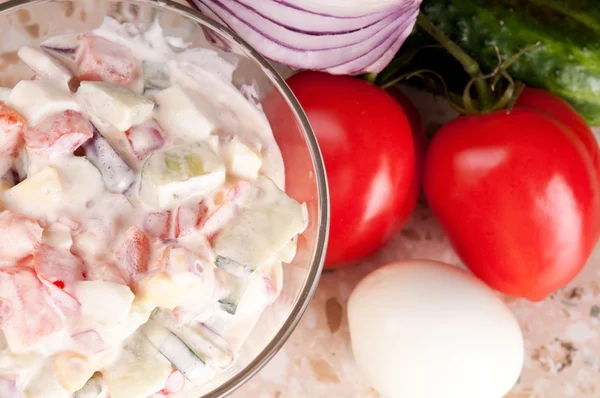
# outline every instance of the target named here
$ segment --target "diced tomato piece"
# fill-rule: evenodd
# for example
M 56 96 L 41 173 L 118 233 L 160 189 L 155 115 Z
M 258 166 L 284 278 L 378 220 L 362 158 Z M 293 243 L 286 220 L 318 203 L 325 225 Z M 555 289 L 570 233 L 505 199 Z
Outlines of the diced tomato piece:
M 4 102 L 0 100 L 0 155 L 16 155 L 21 144 L 23 131 L 27 124 L 24 118 L 18 113 Z
M 162 212 L 157 212 L 149 213 L 144 220 L 143 225 L 143 230 L 149 234 L 150 236 L 159 238 L 164 241 L 168 240 L 173 239 L 172 212 L 170 211 L 166 211 Z
M 127 85 L 133 81 L 136 75 L 140 73 L 140 68 L 139 63 L 128 48 L 124 46 L 94 35 L 84 35 L 81 40 L 77 56 L 77 76 L 80 80 L 112 82 L 123 85 Z
M 47 117 L 36 125 L 25 128 L 24 133 L 24 137 L 27 148 L 37 150 L 41 149 L 54 152 L 71 153 L 81 146 L 85 142 L 93 136 L 93 129 L 88 119 L 81 114 L 71 110 L 67 111 Z
M 139 160 L 144 160 L 155 151 L 163 147 L 165 143 L 164 134 L 159 124 L 153 119 L 151 119 L 145 123 L 134 126 L 125 133 L 131 150 L 137 158 Z
M 185 383 L 185 377 L 178 370 L 174 369 L 172 373 L 169 376 L 161 393 L 168 394 L 172 394 L 177 393 L 183 390 Z
M 178 238 L 185 235 L 198 231 L 206 220 L 208 209 L 204 202 L 188 204 L 181 206 L 177 209 L 177 213 L 175 229 L 175 236 Z
M 104 262 L 98 262 L 100 263 L 88 264 L 86 268 L 86 280 L 92 281 L 101 280 L 114 283 L 121 284 L 127 284 L 127 282 L 117 266 L 115 264 Z
M 36 221 L 21 214 L 6 210 L 0 213 L 0 268 L 2 263 L 12 265 L 19 260 L 32 255 L 39 245 L 42 237 L 42 229 Z
M 57 287 L 69 287 L 76 281 L 85 280 L 85 269 L 83 261 L 69 251 L 42 244 L 34 254 L 34 267 L 37 274 L 40 278 L 47 281 Z
M 135 225 L 126 232 L 125 237 L 116 254 L 116 261 L 126 279 L 131 283 L 134 277 L 148 271 L 151 254 L 150 245 L 150 241 L 146 234 Z
M 9 349 L 14 352 L 20 352 L 38 343 L 40 339 L 61 329 L 62 325 L 60 317 L 49 304 L 49 298 L 41 282 L 37 277 L 34 271 L 28 268 L 20 267 L 13 267 L 0 270 L 0 327 L 4 334 Z

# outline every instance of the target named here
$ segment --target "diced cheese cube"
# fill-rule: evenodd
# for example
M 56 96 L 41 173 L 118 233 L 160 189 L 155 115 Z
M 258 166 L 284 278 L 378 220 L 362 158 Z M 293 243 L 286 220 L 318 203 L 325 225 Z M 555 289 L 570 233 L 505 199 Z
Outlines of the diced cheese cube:
M 13 108 L 27 119 L 30 124 L 35 125 L 47 116 L 69 110 L 80 112 L 81 108 L 80 104 L 69 91 L 63 90 L 48 82 L 38 81 L 22 80 L 12 90 L 6 103 Z
M 154 108 L 154 103 L 146 97 L 139 95 L 128 89 L 116 83 L 98 82 L 92 82 L 86 81 L 81 83 L 77 94 L 84 104 L 88 112 L 99 119 L 112 125 L 121 131 L 125 131 L 129 129 L 134 125 L 142 123 L 150 119 Z
M 81 389 L 91 377 L 92 377 L 96 370 L 93 363 L 86 357 L 80 354 L 73 352 L 62 352 L 52 357 L 52 367 L 57 380 L 64 389 L 71 393 L 73 393 Z
M 129 313 L 134 297 L 134 295 L 128 286 L 116 283 L 99 280 L 94 281 L 80 281 L 75 283 L 75 297 L 81 304 L 81 318 L 80 327 L 85 330 L 93 329 L 99 332 L 102 338 L 109 342 L 111 337 L 117 338 L 118 337 L 122 338 L 127 337 L 121 335 L 127 325 Z
M 56 85 L 58 87 L 66 91 L 71 91 L 70 87 L 70 83 L 73 77 L 70 71 L 46 53 L 38 49 L 27 46 L 19 48 L 18 55 L 25 64 L 34 71 L 35 74 L 43 80 Z
M 241 178 L 253 180 L 257 178 L 262 164 L 262 160 L 259 154 L 236 136 L 231 141 L 224 145 L 222 152 L 222 155 L 225 161 L 228 174 Z
M 11 89 L 3 87 L 0 87 L 0 101 L 7 101 L 10 95 L 11 91 Z
M 192 197 L 205 195 L 215 190 L 225 182 L 226 173 L 222 161 L 206 142 L 192 145 L 180 146 L 167 151 L 154 153 L 143 166 L 140 193 L 140 197 L 149 204 L 161 208 L 171 207 Z
M 4 196 L 4 201 L 7 207 L 34 218 L 43 218 L 56 204 L 60 202 L 63 196 L 63 191 L 60 177 L 56 169 L 52 167 L 46 167 L 33 175 L 30 176 L 17 185 L 7 191 Z
M 32 381 L 25 387 L 23 396 L 29 398 L 67 398 L 72 397 L 70 393 L 62 387 L 55 374 L 51 363 L 47 362 L 40 370 L 40 371 Z
M 288 196 L 276 186 L 274 182 L 266 177 L 260 176 L 253 185 L 252 190 L 242 202 L 240 211 L 222 230 L 214 240 L 214 249 L 217 256 L 217 265 L 229 272 L 242 275 L 246 272 L 255 270 L 275 256 L 298 234 L 304 231 L 307 225 L 306 208 Z
M 136 297 L 154 306 L 172 310 L 181 304 L 186 287 L 176 283 L 167 272 L 161 272 L 148 275 L 137 283 L 135 290 Z M 188 282 L 190 287 L 201 287 L 202 283 L 192 283 L 195 275 L 189 274 Z
M 156 94 L 154 98 L 158 105 L 157 112 L 157 120 L 165 130 L 170 137 L 187 141 L 199 141 L 207 138 L 218 126 L 216 120 L 214 107 L 200 95 L 190 92 L 179 86 L 175 85 Z
M 118 360 L 107 368 L 103 369 L 102 373 L 110 391 L 111 398 L 146 398 L 155 393 L 163 388 L 172 370 L 172 364 L 140 333 L 136 333 L 126 345 L 121 355 Z

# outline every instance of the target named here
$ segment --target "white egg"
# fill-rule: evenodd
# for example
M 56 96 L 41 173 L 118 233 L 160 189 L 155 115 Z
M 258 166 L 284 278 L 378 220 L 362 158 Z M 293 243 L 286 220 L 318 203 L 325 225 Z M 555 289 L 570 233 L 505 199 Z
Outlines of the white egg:
M 353 352 L 358 366 L 374 388 L 387 398 L 500 398 L 510 391 L 520 375 L 524 359 L 524 343 L 519 325 L 513 314 L 489 287 L 467 272 L 446 264 L 430 261 L 407 261 L 388 265 L 373 272 L 362 280 L 351 295 L 348 306 L 348 314 Z

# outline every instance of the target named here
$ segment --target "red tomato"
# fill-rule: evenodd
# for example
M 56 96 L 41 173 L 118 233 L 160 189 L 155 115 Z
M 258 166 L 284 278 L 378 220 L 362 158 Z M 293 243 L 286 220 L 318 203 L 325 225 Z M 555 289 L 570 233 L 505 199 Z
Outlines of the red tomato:
M 458 254 L 475 275 L 502 293 L 537 301 L 567 284 L 584 266 L 600 234 L 600 188 L 598 172 L 593 165 L 597 144 L 591 146 L 587 137 L 592 135 L 588 128 L 584 129 L 569 112 L 575 112 L 545 91 L 527 89 L 511 113 L 501 111 L 479 116 L 461 117 L 445 125 L 432 140 L 427 154 L 424 175 L 424 189 L 430 205 Z
M 93 136 L 92 126 L 86 117 L 79 113 L 68 109 L 67 111 L 49 116 L 34 126 L 29 126 L 24 130 L 23 135 L 26 145 L 30 150 L 42 149 L 54 152 L 62 152 L 71 153 Z
M 77 77 L 81 80 L 85 80 L 111 82 L 123 85 L 128 85 L 139 75 L 140 71 L 139 63 L 128 48 L 122 45 L 114 43 L 101 37 L 90 35 L 82 36 L 77 56 Z
M 330 192 L 331 212 L 331 227 L 326 263 L 326 268 L 338 268 L 371 254 L 388 242 L 399 231 L 415 204 L 411 192 L 415 169 L 415 155 L 411 127 L 404 110 L 388 93 L 360 79 L 315 72 L 302 72 L 289 79 L 288 84 L 304 109 L 316 135 L 325 163 Z M 285 150 L 284 157 L 288 169 L 293 152 L 289 153 Z M 288 180 L 294 177 L 287 173 Z M 274 125 L 274 131 L 280 130 Z

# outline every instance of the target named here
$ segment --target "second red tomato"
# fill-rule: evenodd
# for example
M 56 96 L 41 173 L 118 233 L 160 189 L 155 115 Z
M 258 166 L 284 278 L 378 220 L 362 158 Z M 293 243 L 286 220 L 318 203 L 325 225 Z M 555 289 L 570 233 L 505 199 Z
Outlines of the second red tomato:
M 331 224 L 329 246 L 326 259 L 326 268 L 340 268 L 374 252 L 385 244 L 399 231 L 415 204 L 411 188 L 415 175 L 415 154 L 411 127 L 403 108 L 385 91 L 357 78 L 338 76 L 315 72 L 304 72 L 289 78 L 288 83 L 304 109 L 316 135 L 324 158 L 330 191 L 331 209 Z

